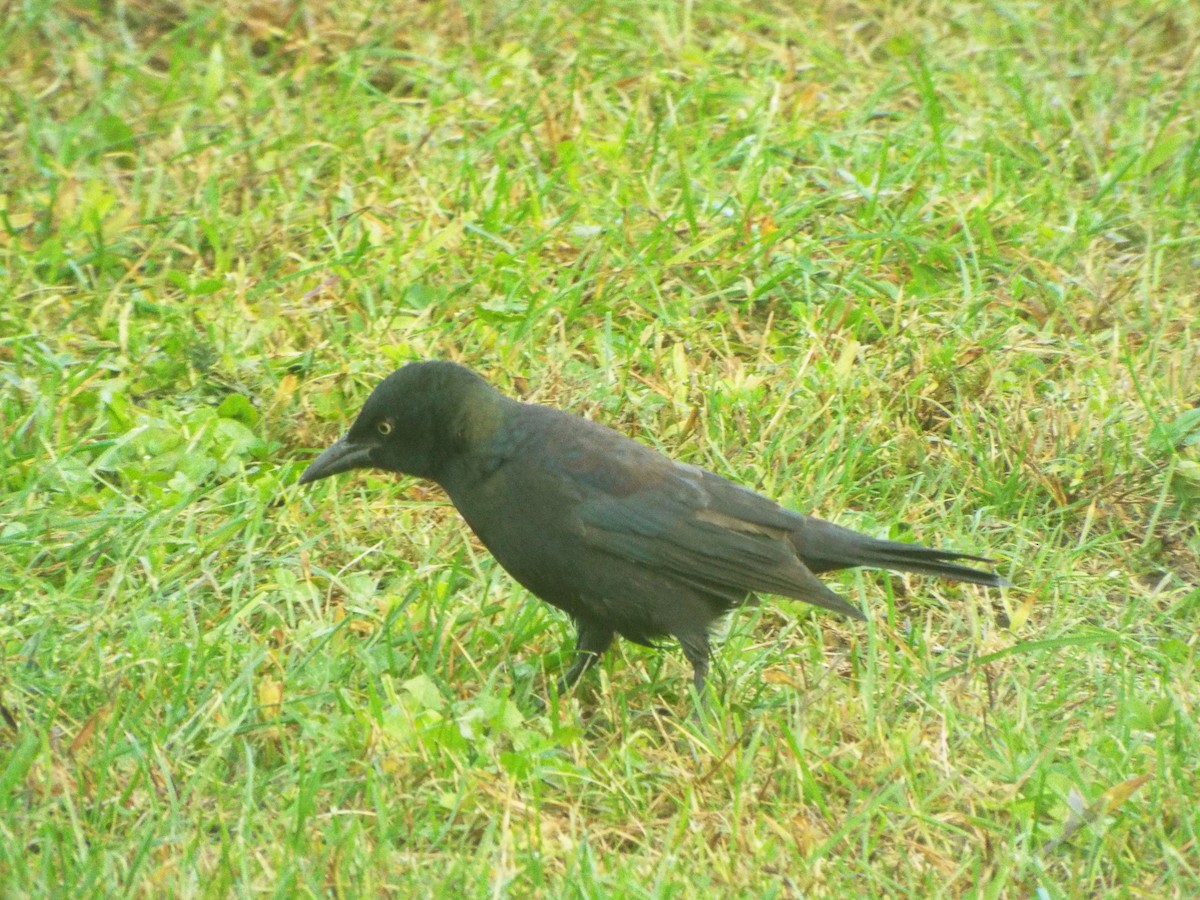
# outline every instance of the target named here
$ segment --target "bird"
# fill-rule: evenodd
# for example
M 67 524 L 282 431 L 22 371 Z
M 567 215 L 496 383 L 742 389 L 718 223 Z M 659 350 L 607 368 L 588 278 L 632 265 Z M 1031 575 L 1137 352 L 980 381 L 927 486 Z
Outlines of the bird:
M 468 367 L 443 359 L 411 361 L 382 380 L 373 390 L 347 433 L 317 456 L 298 478 L 302 486 L 350 470 L 372 468 L 432 481 L 441 487 L 481 542 L 512 577 L 533 595 L 567 613 L 575 624 L 575 657 L 556 685 L 563 696 L 619 636 L 653 648 L 663 637 L 677 640 L 691 666 L 694 689 L 703 698 L 712 653 L 710 641 L 729 613 L 762 592 L 797 599 L 852 619 L 865 619 L 864 613 L 827 587 L 817 576 L 835 570 L 864 566 L 937 576 L 992 587 L 1008 586 L 1004 578 L 962 562 L 992 563 L 988 558 L 877 538 L 784 507 L 713 472 L 679 461 L 604 425 L 558 408 L 513 400 Z

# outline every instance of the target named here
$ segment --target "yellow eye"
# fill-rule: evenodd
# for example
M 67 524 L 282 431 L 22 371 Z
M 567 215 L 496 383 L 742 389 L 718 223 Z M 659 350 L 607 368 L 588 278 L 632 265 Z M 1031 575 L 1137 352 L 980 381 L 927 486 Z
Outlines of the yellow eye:
M 392 424 L 386 420 L 382 420 L 376 424 L 376 431 L 382 436 L 386 436 L 390 434 L 392 430 Z

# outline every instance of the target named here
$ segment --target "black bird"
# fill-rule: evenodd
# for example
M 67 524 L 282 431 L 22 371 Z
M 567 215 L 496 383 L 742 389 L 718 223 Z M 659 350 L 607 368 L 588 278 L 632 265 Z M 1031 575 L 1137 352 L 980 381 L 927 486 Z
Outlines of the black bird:
M 862 565 L 933 575 L 989 586 L 1007 585 L 1001 577 L 953 562 L 985 558 L 869 537 L 825 521 L 786 510 L 770 500 L 703 469 L 679 463 L 611 429 L 568 412 L 507 398 L 469 369 L 443 360 L 410 363 L 384 379 L 373 391 L 348 433 L 318 456 L 299 478 L 301 485 L 355 468 L 371 467 L 429 479 L 440 485 L 482 542 L 512 576 L 535 595 L 570 614 L 577 627 L 577 657 L 558 685 L 562 693 L 608 649 L 617 633 L 644 646 L 667 634 L 677 639 L 694 670 L 694 687 L 702 693 L 710 659 L 710 629 L 754 592 L 781 594 L 861 620 L 865 616 L 816 579 L 816 573 Z

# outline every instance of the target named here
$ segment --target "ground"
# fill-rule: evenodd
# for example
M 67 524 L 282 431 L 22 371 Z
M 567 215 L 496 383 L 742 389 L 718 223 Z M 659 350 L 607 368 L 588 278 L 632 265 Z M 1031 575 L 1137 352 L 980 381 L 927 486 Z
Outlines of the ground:
M 823 2 L 250 2 L 24 0 L 0 15 L 0 421 L 0 880 L 13 895 L 287 895 L 1192 897 L 1200 894 L 1200 694 L 1196 644 L 1200 621 L 1200 10 L 1193 3 Z M 804 510 L 871 533 L 990 556 L 1014 587 L 1001 591 L 860 570 L 829 579 L 871 618 L 854 623 L 773 597 L 737 616 L 718 655 L 709 710 L 696 714 L 683 655 L 620 644 L 574 695 L 537 706 L 570 658 L 571 625 L 500 571 L 433 485 L 362 472 L 297 490 L 302 468 L 344 429 L 376 381 L 406 360 L 437 356 L 466 362 L 510 394 L 571 409 Z

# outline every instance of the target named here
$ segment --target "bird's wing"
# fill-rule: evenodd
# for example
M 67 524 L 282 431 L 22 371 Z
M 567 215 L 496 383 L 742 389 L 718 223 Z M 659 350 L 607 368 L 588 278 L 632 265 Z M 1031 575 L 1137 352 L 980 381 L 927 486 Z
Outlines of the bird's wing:
M 768 500 L 701 469 L 676 463 L 645 447 L 623 438 L 616 446 L 596 446 L 557 458 L 558 472 L 570 478 L 577 489 L 579 526 L 583 539 L 590 547 L 671 575 L 678 580 L 723 598 L 730 606 L 741 602 L 751 590 L 789 596 L 860 619 L 862 614 L 821 583 L 801 561 L 789 539 L 791 515 Z

